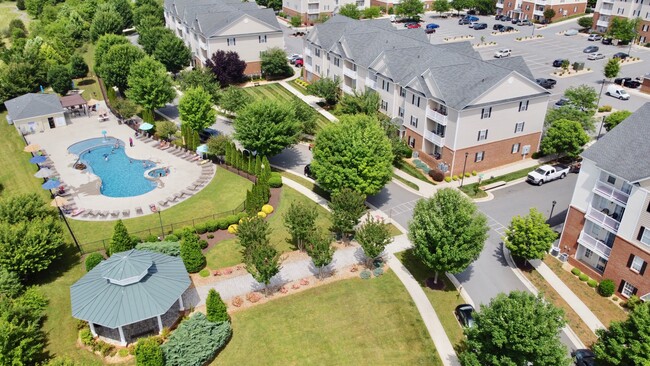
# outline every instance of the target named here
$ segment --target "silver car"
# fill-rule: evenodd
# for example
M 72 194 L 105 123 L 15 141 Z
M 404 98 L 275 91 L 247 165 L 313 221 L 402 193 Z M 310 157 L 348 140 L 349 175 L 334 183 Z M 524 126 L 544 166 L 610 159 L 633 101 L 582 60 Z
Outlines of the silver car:
M 605 57 L 605 55 L 601 53 L 597 53 L 598 52 L 594 53 L 590 53 L 587 58 L 589 60 L 597 60 L 604 59 Z

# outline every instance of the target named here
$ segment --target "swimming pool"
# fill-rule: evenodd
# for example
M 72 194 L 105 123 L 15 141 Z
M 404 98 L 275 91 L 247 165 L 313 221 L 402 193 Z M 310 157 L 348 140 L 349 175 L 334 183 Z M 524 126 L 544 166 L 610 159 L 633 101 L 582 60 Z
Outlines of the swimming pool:
M 128 197 L 141 195 L 151 191 L 157 186 L 156 182 L 145 177 L 145 172 L 156 166 L 150 160 L 139 160 L 128 157 L 125 151 L 124 143 L 118 139 L 110 138 L 106 139 L 98 138 L 80 142 L 71 146 L 67 151 L 77 154 L 81 162 L 86 164 L 90 172 L 98 176 L 102 182 L 100 190 L 101 194 L 110 197 Z
M 150 170 L 147 174 L 151 177 L 156 178 L 168 176 L 169 174 L 169 172 L 167 168 L 158 168 Z

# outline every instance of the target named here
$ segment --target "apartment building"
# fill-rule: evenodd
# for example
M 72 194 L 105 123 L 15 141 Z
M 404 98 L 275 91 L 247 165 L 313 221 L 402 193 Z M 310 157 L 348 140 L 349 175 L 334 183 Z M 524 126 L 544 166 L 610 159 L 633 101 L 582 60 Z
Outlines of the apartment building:
M 163 5 L 166 27 L 174 31 L 177 36 L 182 39 L 192 52 L 193 64 L 203 65 L 217 50 L 232 51 L 237 52 L 242 60 L 246 61 L 247 65 L 245 72 L 248 76 L 261 74 L 261 65 L 260 54 L 267 49 L 275 47 L 284 48 L 284 39 L 282 30 L 272 9 L 258 7 L 255 2 L 242 2 L 238 0 L 165 0 Z
M 556 15 L 551 20 L 553 21 L 565 17 L 585 13 L 587 5 L 587 0 L 534 0 L 530 1 L 520 0 L 497 0 L 496 5 L 496 10 L 497 14 L 504 14 L 516 19 L 525 19 L 533 21 L 542 21 L 544 18 L 543 14 L 545 10 L 550 8 L 554 10 Z
M 602 32 L 606 32 L 613 17 L 617 17 L 630 19 L 641 18 L 641 23 L 638 34 L 638 42 L 642 44 L 650 42 L 650 0 L 627 0 L 623 1 L 617 0 L 598 0 L 595 8 L 593 29 Z
M 646 104 L 584 152 L 582 166 L 568 211 L 564 228 L 560 241 L 560 251 L 568 254 L 570 263 L 596 279 L 612 279 L 616 284 L 618 296 L 628 297 L 635 294 L 650 302 L 650 272 L 647 268 L 650 261 L 650 159 L 650 147 L 647 143 L 650 139 L 650 102 Z
M 360 9 L 368 7 L 370 4 L 370 0 L 283 0 L 282 9 L 283 12 L 291 16 L 299 16 L 302 18 L 302 22 L 307 24 L 315 22 L 319 17 L 321 15 L 331 16 L 334 13 L 341 7 L 347 4 L 354 4 Z
M 397 29 L 387 19 L 360 21 L 341 16 L 335 16 L 326 22 L 316 26 L 305 39 L 305 80 L 312 81 L 325 77 L 340 79 L 343 92 L 350 94 L 370 89 L 379 93 L 381 101 L 380 111 L 401 125 L 402 135 L 425 163 L 454 175 L 461 174 L 466 161 L 466 171 L 483 171 L 527 158 L 538 149 L 549 96 L 549 92 L 537 85 L 523 58 L 517 56 L 484 61 L 468 42 L 431 45 L 422 29 Z

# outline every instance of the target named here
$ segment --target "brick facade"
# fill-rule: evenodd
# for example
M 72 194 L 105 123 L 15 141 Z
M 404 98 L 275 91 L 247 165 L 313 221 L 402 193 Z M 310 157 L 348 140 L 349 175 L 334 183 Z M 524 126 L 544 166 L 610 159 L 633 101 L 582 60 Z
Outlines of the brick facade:
M 585 223 L 585 213 L 570 205 L 569 207 L 559 246 L 560 252 L 569 254 L 568 262 L 572 265 L 596 280 L 602 280 L 602 275 L 589 266 L 584 264 L 575 258 L 576 251 L 579 245 L 577 241 Z
M 621 281 L 625 281 L 636 287 L 638 297 L 650 293 L 650 269 L 646 269 L 642 275 L 628 267 L 628 263 L 631 255 L 641 257 L 646 263 L 650 263 L 650 253 L 627 241 L 616 235 L 612 249 L 613 248 L 603 275 L 603 278 L 611 279 L 615 282 L 618 295 L 622 295 L 619 291 Z
M 515 0 L 504 0 L 503 7 L 501 14 L 503 14 L 508 15 L 512 17 L 515 16 L 516 18 L 516 14 L 512 12 L 516 9 L 517 5 L 517 1 Z
M 643 78 L 642 84 L 639 91 L 650 94 L 650 77 L 647 76 Z
M 419 134 L 408 128 L 406 128 L 405 131 L 404 135 L 404 139 L 408 144 L 409 140 L 414 139 L 414 145 L 409 144 L 414 151 L 421 151 L 423 146 L 423 138 L 424 137 Z M 421 155 L 425 155 L 427 154 L 421 153 Z
M 554 21 L 559 19 L 577 14 L 581 14 L 585 13 L 587 4 L 585 3 L 560 4 L 550 5 L 543 6 L 544 10 L 545 10 L 550 8 L 554 10 L 556 15 L 550 21 Z M 534 13 L 535 7 L 535 3 L 528 1 L 523 1 L 521 9 L 524 16 L 522 18 L 530 19 L 531 20 L 535 19 Z M 594 20 L 594 24 L 597 22 Z M 566 14 L 563 13 L 566 11 Z

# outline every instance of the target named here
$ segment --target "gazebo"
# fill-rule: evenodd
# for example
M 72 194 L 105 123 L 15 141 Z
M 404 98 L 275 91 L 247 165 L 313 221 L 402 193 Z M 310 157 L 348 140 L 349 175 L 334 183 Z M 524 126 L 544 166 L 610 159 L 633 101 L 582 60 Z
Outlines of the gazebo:
M 83 98 L 81 94 L 72 94 L 60 97 L 61 104 L 66 110 L 70 112 L 72 116 L 79 115 L 82 113 L 87 115 L 86 107 L 87 103 L 85 99 Z
M 172 326 L 184 309 L 182 295 L 190 285 L 190 279 L 183 263 L 180 258 L 152 252 L 133 249 L 125 252 L 116 253 L 95 267 L 71 287 L 72 317 L 88 322 L 93 336 L 99 336 L 109 340 L 115 341 L 124 346 L 140 337 L 161 332 L 163 328 Z

